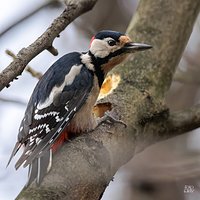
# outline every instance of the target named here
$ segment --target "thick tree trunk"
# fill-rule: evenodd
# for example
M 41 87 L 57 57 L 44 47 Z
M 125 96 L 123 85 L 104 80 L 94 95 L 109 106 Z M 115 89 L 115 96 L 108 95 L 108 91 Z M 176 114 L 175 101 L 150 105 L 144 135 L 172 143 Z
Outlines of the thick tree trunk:
M 121 77 L 121 81 L 119 87 L 105 100 L 112 103 L 114 111 L 121 116 L 122 120 L 126 122 L 127 128 L 120 124 L 106 125 L 100 127 L 93 132 L 83 135 L 72 141 L 65 144 L 60 151 L 54 157 L 52 170 L 45 178 L 40 188 L 33 184 L 28 188 L 23 190 L 18 196 L 17 200 L 46 199 L 89 200 L 100 199 L 101 195 L 117 170 L 121 166 L 125 163 L 136 153 L 148 145 L 191 129 L 191 127 L 186 128 L 181 132 L 174 131 L 175 121 L 179 120 L 180 114 L 171 114 L 163 102 L 164 95 L 171 83 L 172 77 L 192 30 L 196 18 L 200 8 L 200 1 L 192 0 L 162 0 L 158 1 L 152 0 L 141 0 L 136 13 L 132 20 L 128 29 L 128 33 L 135 42 L 144 42 L 153 45 L 153 49 L 149 51 L 136 54 L 134 60 L 130 58 L 130 61 L 114 70 L 114 73 L 119 73 Z

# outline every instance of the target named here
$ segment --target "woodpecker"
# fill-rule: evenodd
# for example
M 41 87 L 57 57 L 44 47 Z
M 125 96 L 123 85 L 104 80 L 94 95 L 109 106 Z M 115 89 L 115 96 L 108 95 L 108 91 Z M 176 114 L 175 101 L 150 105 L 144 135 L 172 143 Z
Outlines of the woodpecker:
M 68 53 L 56 61 L 46 72 L 38 82 L 32 94 L 26 109 L 25 114 L 19 129 L 18 138 L 7 165 L 22 146 L 24 150 L 21 156 L 15 165 L 16 171 L 22 164 L 24 167 L 29 166 L 28 179 L 26 186 L 35 180 L 37 184 L 41 183 L 46 173 L 50 170 L 52 161 L 52 150 L 58 141 L 63 132 L 68 133 L 78 134 L 92 130 L 98 125 L 93 113 L 93 107 L 95 104 L 102 84 L 108 72 L 114 67 L 126 59 L 129 54 L 138 51 L 150 49 L 151 45 L 137 43 L 133 43 L 129 37 L 122 33 L 107 30 L 98 32 L 91 40 L 89 51 L 80 53 L 76 52 Z

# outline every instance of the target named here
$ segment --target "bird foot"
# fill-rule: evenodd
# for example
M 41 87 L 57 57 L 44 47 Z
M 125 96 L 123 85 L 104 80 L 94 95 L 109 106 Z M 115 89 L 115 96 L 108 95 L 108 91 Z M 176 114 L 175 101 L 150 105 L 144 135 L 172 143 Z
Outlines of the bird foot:
M 104 113 L 104 116 L 99 119 L 98 120 L 98 126 L 99 126 L 103 123 L 110 123 L 108 124 L 114 123 L 118 123 L 124 125 L 125 129 L 127 126 L 127 125 L 124 121 L 120 120 L 113 116 L 114 115 L 110 112 L 108 111 Z

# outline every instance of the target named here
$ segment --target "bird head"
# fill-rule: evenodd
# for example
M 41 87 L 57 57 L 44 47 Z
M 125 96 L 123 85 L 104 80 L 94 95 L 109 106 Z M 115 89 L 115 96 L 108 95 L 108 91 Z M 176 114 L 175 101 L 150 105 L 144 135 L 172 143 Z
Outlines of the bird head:
M 150 45 L 140 43 L 136 43 L 132 42 L 130 38 L 126 35 L 119 32 L 106 30 L 105 31 L 101 31 L 99 32 L 94 36 L 91 39 L 89 52 L 92 56 L 96 63 L 95 64 L 99 66 L 104 72 L 106 74 L 115 66 L 119 64 L 124 61 L 127 57 L 129 55 L 138 51 L 142 51 L 145 50 L 152 48 L 152 46 Z

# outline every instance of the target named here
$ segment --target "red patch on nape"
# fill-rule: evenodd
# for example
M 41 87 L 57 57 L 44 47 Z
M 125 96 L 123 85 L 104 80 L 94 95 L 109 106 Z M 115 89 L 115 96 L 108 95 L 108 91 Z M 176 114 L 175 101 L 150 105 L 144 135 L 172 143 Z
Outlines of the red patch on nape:
M 89 47 L 91 47 L 91 45 L 93 41 L 95 38 L 95 37 L 94 35 L 91 39 Z

